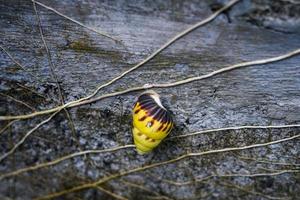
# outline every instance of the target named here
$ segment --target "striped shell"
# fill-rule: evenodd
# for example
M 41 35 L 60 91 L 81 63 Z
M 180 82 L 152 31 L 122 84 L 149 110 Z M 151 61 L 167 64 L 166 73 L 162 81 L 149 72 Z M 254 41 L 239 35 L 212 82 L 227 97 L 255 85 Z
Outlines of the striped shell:
M 134 141 L 137 150 L 139 154 L 144 154 L 149 152 L 159 144 L 170 132 L 173 126 L 173 121 L 170 114 L 167 110 L 162 104 L 160 100 L 159 96 L 155 91 L 150 90 L 143 93 L 139 96 L 135 105 L 133 109 L 133 131 L 132 129 Z

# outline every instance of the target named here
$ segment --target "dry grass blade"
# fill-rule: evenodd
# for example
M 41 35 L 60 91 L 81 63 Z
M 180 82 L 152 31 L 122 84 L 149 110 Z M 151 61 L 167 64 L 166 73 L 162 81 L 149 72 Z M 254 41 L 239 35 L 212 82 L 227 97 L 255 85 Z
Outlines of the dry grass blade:
M 74 107 L 95 102 L 103 99 L 119 95 L 122 95 L 131 92 L 138 91 L 146 89 L 155 88 L 165 88 L 172 87 L 196 81 L 201 80 L 215 76 L 222 73 L 245 67 L 256 65 L 266 64 L 270 63 L 275 62 L 289 58 L 298 54 L 300 54 L 300 48 L 282 55 L 270 58 L 240 63 L 214 71 L 205 75 L 193 77 L 179 81 L 171 83 L 157 84 L 131 88 L 121 91 L 103 95 L 92 99 L 85 100 L 80 102 L 76 101 L 70 102 L 66 104 L 65 105 L 42 111 L 35 112 L 30 114 L 14 116 L 0 116 L 0 121 L 2 120 L 25 119 L 34 117 L 40 115 L 48 114 L 62 109 L 66 107 Z
M 69 189 L 64 190 L 47 195 L 37 198 L 38 199 L 49 199 L 61 196 L 70 193 L 78 191 L 85 189 L 96 187 L 98 185 L 117 178 L 133 173 L 144 171 L 153 168 L 177 162 L 178 161 L 191 157 L 200 156 L 218 153 L 234 151 L 250 149 L 254 148 L 263 147 L 288 141 L 293 140 L 300 137 L 300 134 L 289 137 L 265 143 L 262 143 L 245 146 L 239 147 L 234 147 L 221 149 L 205 151 L 206 152 L 192 153 L 188 153 L 173 159 L 157 163 L 151 164 L 141 167 L 139 167 L 114 174 L 110 175 L 111 176 L 104 177 L 95 182 L 81 185 L 73 187 Z
M 37 4 L 42 7 L 47 9 L 57 14 L 62 17 L 67 19 L 85 28 L 98 34 L 111 39 L 115 41 L 120 43 L 121 41 L 113 37 L 108 34 L 101 31 L 97 30 L 96 29 L 83 24 L 83 23 L 80 22 L 67 16 L 53 8 L 46 5 L 40 2 L 33 0 L 32 1 L 32 2 Z

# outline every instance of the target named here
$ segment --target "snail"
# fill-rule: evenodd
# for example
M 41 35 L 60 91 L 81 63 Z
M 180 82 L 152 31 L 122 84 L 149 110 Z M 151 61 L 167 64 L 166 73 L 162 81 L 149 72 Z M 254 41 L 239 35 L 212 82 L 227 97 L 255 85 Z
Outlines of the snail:
M 173 121 L 170 112 L 163 106 L 161 102 L 160 97 L 156 92 L 152 90 L 148 90 L 140 95 L 137 99 L 132 112 L 133 118 L 133 130 L 132 128 L 133 137 L 137 152 L 140 154 L 144 154 L 149 152 L 159 145 L 162 140 L 170 133 L 173 127 Z

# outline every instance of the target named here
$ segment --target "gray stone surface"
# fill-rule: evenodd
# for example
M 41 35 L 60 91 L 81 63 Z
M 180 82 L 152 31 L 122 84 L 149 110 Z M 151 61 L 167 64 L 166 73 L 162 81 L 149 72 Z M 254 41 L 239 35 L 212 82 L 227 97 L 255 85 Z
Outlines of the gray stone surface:
M 73 1 L 69 0 L 63 1 L 54 0 L 42 2 L 85 24 L 106 32 L 122 41 L 120 44 L 77 25 L 48 10 L 37 5 L 45 38 L 48 44 L 65 100 L 69 102 L 91 93 L 98 85 L 103 84 L 140 61 L 176 34 L 208 16 L 226 1 L 161 1 L 95 1 L 87 0 Z M 107 88 L 100 90 L 102 94 L 148 83 L 165 83 L 207 73 L 235 63 L 276 56 L 300 47 L 300 2 L 296 0 L 286 0 L 250 1 L 244 0 L 209 24 L 194 31 L 178 41 L 148 63 Z M 205 129 L 244 125 L 269 125 L 294 124 L 300 122 L 300 56 L 266 65 L 248 67 L 222 74 L 212 78 L 166 89 L 156 89 L 166 101 L 174 115 L 176 126 L 172 133 L 173 136 Z M 179 187 L 163 182 L 159 178 L 182 182 L 215 174 L 228 174 L 265 173 L 269 170 L 296 169 L 292 166 L 277 165 L 241 159 L 242 156 L 288 163 L 300 163 L 299 139 L 285 143 L 232 153 L 223 153 L 191 158 L 172 164 L 129 175 L 122 179 L 142 185 L 156 192 L 174 199 L 266 199 L 264 195 L 297 199 L 300 191 L 300 174 L 292 173 L 269 177 L 257 177 L 213 178 L 205 182 Z M 106 175 L 148 164 L 171 159 L 188 152 L 198 152 L 215 149 L 261 143 L 286 137 L 299 133 L 297 128 L 282 129 L 225 131 L 166 141 L 148 155 L 140 156 L 132 149 L 102 154 L 95 154 L 87 158 L 79 157 L 66 161 L 55 166 L 26 173 L 16 177 L 0 180 L 0 199 L 29 199 L 99 179 Z M 80 146 L 73 137 L 67 118 L 63 112 L 38 130 L 11 156 L 0 163 L 0 174 L 50 160 L 83 149 L 103 149 L 132 143 L 131 130 L 131 108 L 138 93 L 132 93 L 69 109 Z M 31 1 L 19 0 L 0 0 L 0 44 L 29 71 L 37 76 L 39 81 L 13 63 L 4 52 L 0 51 L 0 92 L 14 97 L 27 103 L 38 110 L 50 108 L 58 105 L 58 90 L 52 77 L 46 53 L 38 31 L 38 25 Z M 5 153 L 30 129 L 45 118 L 45 116 L 17 122 L 0 136 L 0 153 Z M 117 179 L 106 183 L 102 186 L 129 199 L 150 199 L 152 194 L 127 185 Z M 1 94 L 0 99 L 0 115 L 17 115 L 33 111 Z M 90 189 L 66 195 L 60 199 L 110 199 L 111 197 L 95 189 Z M 21 87 L 25 86 L 47 97 L 42 97 Z M 252 192 L 246 192 L 223 184 L 231 184 Z M 1 121 L 1 129 L 8 122 Z

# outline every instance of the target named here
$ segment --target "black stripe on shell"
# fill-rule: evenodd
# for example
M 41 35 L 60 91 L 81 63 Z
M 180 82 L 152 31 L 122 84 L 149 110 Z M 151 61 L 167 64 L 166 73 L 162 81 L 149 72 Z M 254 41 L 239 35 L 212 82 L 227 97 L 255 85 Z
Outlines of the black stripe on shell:
M 169 127 L 166 132 L 168 135 L 171 130 L 173 126 L 171 123 Z
M 139 101 L 141 100 L 137 101 L 141 104 L 147 103 L 148 102 L 152 102 L 152 99 L 145 99 L 143 100 Z
M 165 110 L 159 109 L 157 113 L 154 114 L 156 115 L 152 116 L 157 119 L 161 119 L 163 116 L 165 112 L 163 111 Z
M 161 108 L 157 106 L 152 107 L 154 108 L 149 109 L 147 113 L 151 116 L 153 116 L 154 117 L 157 111 L 159 111 Z
M 150 116 L 154 119 L 162 123 L 171 123 L 172 121 L 170 114 L 167 110 L 159 106 L 156 102 L 151 95 L 147 94 L 143 94 L 138 98 L 138 102 L 142 110 L 146 111 L 148 117 L 150 117 Z
M 144 121 L 147 117 L 148 116 L 143 116 L 143 117 L 138 120 L 140 121 Z
M 143 94 L 139 96 L 138 99 L 139 102 L 142 102 L 146 100 L 153 100 L 153 98 L 148 94 Z
M 154 111 L 152 115 L 154 117 L 152 118 L 157 118 L 159 113 L 163 112 L 161 109 L 157 109 L 154 114 Z
M 171 116 L 168 112 L 167 114 L 167 123 L 171 123 L 172 121 Z
M 154 103 L 156 102 L 148 102 L 144 104 L 141 104 L 141 108 L 147 110 L 153 109 L 151 108 L 158 106 Z

